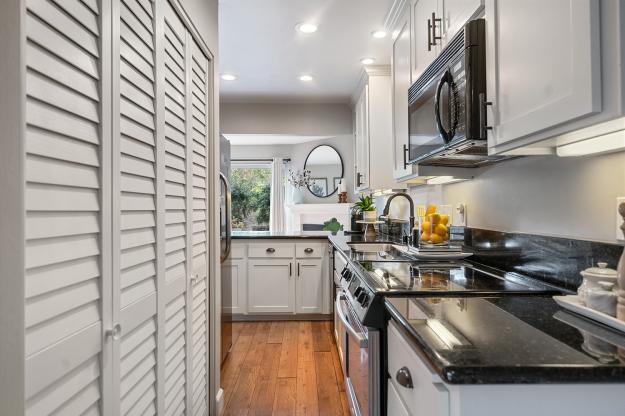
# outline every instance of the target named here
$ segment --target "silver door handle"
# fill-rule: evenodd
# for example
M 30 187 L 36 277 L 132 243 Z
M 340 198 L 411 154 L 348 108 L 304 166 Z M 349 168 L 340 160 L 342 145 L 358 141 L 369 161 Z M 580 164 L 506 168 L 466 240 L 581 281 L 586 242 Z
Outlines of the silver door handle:
M 410 372 L 408 368 L 404 366 L 397 371 L 396 375 L 396 379 L 398 383 L 402 386 L 406 388 L 412 389 L 414 387 L 412 379 Z
M 338 296 L 336 300 L 335 305 L 336 311 L 339 318 L 347 330 L 356 340 L 360 348 L 367 348 L 367 338 L 353 328 L 353 327 L 349 322 L 342 308 L 341 303 L 341 296 Z
M 303 251 L 307 254 L 309 254 L 313 253 L 314 250 L 311 248 L 307 248 Z
M 105 336 L 106 338 L 110 338 L 113 340 L 119 340 L 121 336 L 121 332 L 122 330 L 121 326 L 118 322 L 112 328 L 105 331 Z
M 226 231 L 226 247 L 224 252 L 221 256 L 221 264 L 229 257 L 231 249 L 232 242 L 231 227 L 231 221 L 230 217 L 231 213 L 231 201 L 230 186 L 228 181 L 226 177 L 223 173 L 220 173 L 220 180 L 223 182 L 226 194 L 225 196 L 226 224 L 225 223 Z

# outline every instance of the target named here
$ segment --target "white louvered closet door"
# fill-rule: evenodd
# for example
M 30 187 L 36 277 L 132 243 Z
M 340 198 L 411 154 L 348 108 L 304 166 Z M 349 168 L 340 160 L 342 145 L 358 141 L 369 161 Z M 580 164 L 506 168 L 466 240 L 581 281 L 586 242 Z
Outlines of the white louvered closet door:
M 103 306 L 111 301 L 102 287 L 110 258 L 103 254 L 107 218 L 110 213 L 102 202 L 103 185 L 101 159 L 106 157 L 107 151 L 101 106 L 107 104 L 101 95 L 102 38 L 100 2 L 95 0 L 27 0 L 26 4 L 25 33 L 26 94 L 25 167 L 25 339 L 26 411 L 27 415 L 58 414 L 100 414 L 102 374 L 102 356 Z
M 189 261 L 190 235 L 188 222 L 190 202 L 188 197 L 189 179 L 188 156 L 189 150 L 187 134 L 186 71 L 186 32 L 182 23 L 172 8 L 165 1 L 164 26 L 164 153 L 165 233 L 165 347 L 165 391 L 164 406 L 166 415 L 183 415 L 188 406 L 187 381 L 188 356 L 186 351 L 187 341 L 187 293 Z
M 207 193 L 208 187 L 207 176 L 207 166 L 208 124 L 207 109 L 209 93 L 208 75 L 208 59 L 192 37 L 187 33 L 190 55 L 188 61 L 190 71 L 188 75 L 190 96 L 189 101 L 189 136 L 192 140 L 193 204 L 193 217 L 192 228 L 193 236 L 192 261 L 193 268 L 192 291 L 193 298 L 192 309 L 192 342 L 190 347 L 192 359 L 192 415 L 202 415 L 207 413 L 208 405 L 208 348 L 209 344 L 208 331 L 208 318 L 207 239 Z
M 113 232 L 113 320 L 121 326 L 119 338 L 113 346 L 114 390 L 114 412 L 123 415 L 156 414 L 157 333 L 156 160 L 157 135 L 156 128 L 154 10 L 152 0 L 115 0 L 113 4 L 113 35 L 118 37 L 113 40 Z

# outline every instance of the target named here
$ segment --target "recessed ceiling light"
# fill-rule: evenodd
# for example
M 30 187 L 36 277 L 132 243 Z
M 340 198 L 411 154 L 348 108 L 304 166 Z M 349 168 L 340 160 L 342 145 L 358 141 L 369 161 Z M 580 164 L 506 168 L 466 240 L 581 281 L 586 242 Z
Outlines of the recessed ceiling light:
M 228 73 L 223 73 L 225 74 L 221 74 L 221 79 L 227 81 L 232 81 L 237 80 L 238 77 L 236 75 Z
M 383 30 L 376 30 L 371 33 L 371 35 L 375 38 L 379 39 L 384 38 L 387 36 L 387 32 Z
M 304 74 L 299 77 L 299 80 L 304 82 L 308 82 L 313 80 L 313 77 L 310 75 Z
M 318 29 L 318 25 L 311 23 L 301 23 L 296 26 L 297 30 L 303 33 L 307 34 L 316 32 Z
M 375 59 L 370 57 L 365 57 L 367 58 L 363 58 L 359 61 L 364 65 L 370 65 L 374 63 L 375 61 Z

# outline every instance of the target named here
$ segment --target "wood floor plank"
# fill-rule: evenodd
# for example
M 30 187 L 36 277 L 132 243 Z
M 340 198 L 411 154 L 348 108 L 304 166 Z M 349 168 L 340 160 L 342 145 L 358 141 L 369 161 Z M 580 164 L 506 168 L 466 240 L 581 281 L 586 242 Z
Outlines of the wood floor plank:
M 295 414 L 298 416 L 306 416 L 319 415 L 319 409 L 317 387 L 317 379 L 314 358 L 312 361 L 308 361 L 302 358 L 298 358 L 298 362 L 296 384 L 296 410 Z
M 270 343 L 282 343 L 285 325 L 285 321 L 275 321 L 271 323 L 271 327 L 269 335 L 267 342 Z
M 280 367 L 278 375 L 279 378 L 295 378 L 297 375 L 297 358 L 298 348 L 299 326 L 299 322 L 295 321 L 285 322 L 285 326 L 282 345 L 280 363 Z
M 314 345 L 314 351 L 317 352 L 321 351 L 325 352 L 329 352 L 331 347 L 331 343 L 330 332 L 327 327 L 323 321 L 312 322 L 313 341 Z
M 268 343 L 264 345 L 264 353 L 257 376 L 257 380 L 252 400 L 252 405 L 249 414 L 251 416 L 271 416 L 273 411 L 277 381 L 277 377 L 279 368 L 280 360 L 281 344 L 270 344 Z
M 312 326 L 310 321 L 299 321 L 298 346 L 298 362 L 304 360 L 302 361 L 313 362 L 314 360 L 314 352 L 313 343 L 314 345 L 313 337 Z
M 320 415 L 338 415 L 342 414 L 340 394 L 337 384 L 333 365 L 331 352 L 315 352 L 315 359 L 317 379 L 322 382 L 317 383 L 317 388 L 319 408 Z
M 240 330 L 239 335 L 228 356 L 222 365 L 221 378 L 221 385 L 225 393 L 224 399 L 226 404 L 230 401 L 233 393 L 241 370 L 242 364 L 248 353 L 252 344 L 252 340 L 257 327 L 256 323 L 246 323 Z
M 344 376 L 342 368 L 341 363 L 335 343 L 333 343 L 331 352 L 333 364 L 334 369 L 338 387 L 340 391 L 345 392 L 344 385 Z
M 248 414 L 257 379 L 257 375 L 263 358 L 265 343 L 261 340 L 266 339 L 267 332 L 264 329 L 262 323 L 255 323 L 253 332 L 250 327 L 250 333 L 242 332 L 241 336 L 251 336 L 252 338 L 246 355 L 240 366 L 239 374 L 230 399 L 231 404 L 228 408 L 230 412 L 225 414 L 238 415 L 244 416 Z
M 273 416 L 291 416 L 295 414 L 296 392 L 296 378 L 278 378 L 275 396 L 273 412 Z

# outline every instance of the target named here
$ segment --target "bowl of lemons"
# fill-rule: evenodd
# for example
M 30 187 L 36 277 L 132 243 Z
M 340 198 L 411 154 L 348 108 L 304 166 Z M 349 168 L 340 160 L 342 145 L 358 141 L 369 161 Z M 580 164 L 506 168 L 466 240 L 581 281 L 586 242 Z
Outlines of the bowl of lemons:
M 438 206 L 433 204 L 429 204 L 423 213 L 422 211 L 419 216 L 419 242 L 420 246 L 443 246 L 449 244 L 449 231 L 451 207 L 448 205 L 442 205 Z

